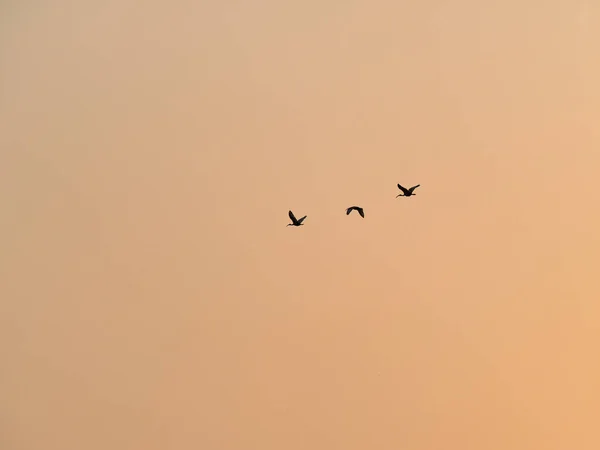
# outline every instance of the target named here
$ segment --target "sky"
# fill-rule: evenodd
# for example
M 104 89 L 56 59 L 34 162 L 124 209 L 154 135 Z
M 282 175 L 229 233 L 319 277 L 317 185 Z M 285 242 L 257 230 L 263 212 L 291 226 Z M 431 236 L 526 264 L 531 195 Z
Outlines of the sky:
M 600 262 L 600 223 L 596 184 L 600 162 L 600 4 L 588 0 L 422 1 L 254 0 L 54 2 L 6 0 L 0 6 L 0 424 L 0 446 L 6 450 L 368 450 L 596 450 L 600 444 L 597 418 L 600 413 L 600 287 L 596 270 Z M 397 183 L 420 186 L 412 198 L 397 198 Z M 289 210 L 307 218 L 303 227 L 287 227 Z M 365 218 L 344 212 L 352 204 L 364 207 Z

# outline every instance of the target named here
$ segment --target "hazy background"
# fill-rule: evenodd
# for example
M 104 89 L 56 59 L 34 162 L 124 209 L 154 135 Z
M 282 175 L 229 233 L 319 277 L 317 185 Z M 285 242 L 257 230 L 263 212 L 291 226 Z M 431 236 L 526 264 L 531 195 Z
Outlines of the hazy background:
M 424 1 L 250 0 L 55 2 L 5 0 L 0 8 L 0 447 L 4 450 L 554 450 L 596 450 L 600 444 L 600 319 L 598 179 L 600 164 L 600 3 L 587 0 Z M 395 199 L 398 184 L 421 184 L 416 197 Z M 301 228 L 286 227 L 288 209 L 308 217 Z M 365 207 L 366 219 L 343 213 L 353 203 Z

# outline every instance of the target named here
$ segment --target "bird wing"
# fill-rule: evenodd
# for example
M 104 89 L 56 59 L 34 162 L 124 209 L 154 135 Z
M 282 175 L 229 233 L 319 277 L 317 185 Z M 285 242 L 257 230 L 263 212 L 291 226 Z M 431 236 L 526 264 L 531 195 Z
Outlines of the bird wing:
M 362 218 L 364 218 L 364 212 L 363 208 L 357 208 L 357 210 Z
M 414 186 L 410 188 L 410 192 L 413 192 L 416 188 L 420 187 L 420 183 L 419 185 Z
M 294 215 L 292 211 L 290 209 L 289 214 L 289 216 L 293 223 L 296 223 L 297 221 L 297 220 Z
M 406 194 L 408 192 L 406 188 L 405 188 L 399 184 L 397 185 L 400 190 L 404 193 Z
M 346 214 L 349 215 L 353 209 L 353 207 L 350 207 L 346 209 Z
M 301 218 L 297 220 L 298 224 L 301 224 L 307 216 L 306 215 Z

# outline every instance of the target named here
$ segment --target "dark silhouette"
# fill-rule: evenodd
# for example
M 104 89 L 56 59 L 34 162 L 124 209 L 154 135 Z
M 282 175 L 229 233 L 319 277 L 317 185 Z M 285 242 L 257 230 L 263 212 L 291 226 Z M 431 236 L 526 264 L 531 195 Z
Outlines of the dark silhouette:
M 408 197 L 416 194 L 413 193 L 414 190 L 420 186 L 421 185 L 417 185 L 412 187 L 408 189 L 405 188 L 399 184 L 398 183 L 398 187 L 403 193 L 398 195 L 396 198 L 400 196 L 404 196 Z
M 291 210 L 289 212 L 289 216 L 292 221 L 292 223 L 287 225 L 288 226 L 300 226 L 304 224 L 302 223 L 307 216 L 306 215 L 303 217 L 299 219 L 296 219 L 296 218 Z
M 364 218 L 364 212 L 363 208 L 357 206 L 353 206 L 348 208 L 347 207 L 346 214 L 348 215 L 353 211 L 351 210 L 356 210 L 360 215 L 360 216 Z

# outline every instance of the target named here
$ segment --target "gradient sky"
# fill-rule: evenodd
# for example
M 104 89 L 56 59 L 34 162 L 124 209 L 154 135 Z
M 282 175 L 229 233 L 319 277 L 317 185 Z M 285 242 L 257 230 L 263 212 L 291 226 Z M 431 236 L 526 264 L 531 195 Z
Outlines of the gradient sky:
M 0 446 L 5 450 L 597 450 L 600 446 L 600 283 L 600 218 L 597 183 L 600 167 L 600 3 L 589 0 L 428 0 L 424 1 L 252 0 L 54 2 L 7 0 L 0 7 Z M 414 198 L 397 198 L 397 184 L 422 184 Z M 286 227 L 288 209 L 308 217 L 303 228 Z M 343 213 L 353 203 L 365 207 L 366 219 Z

